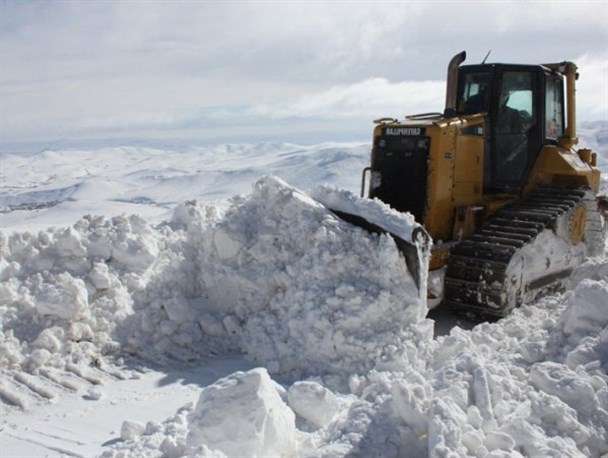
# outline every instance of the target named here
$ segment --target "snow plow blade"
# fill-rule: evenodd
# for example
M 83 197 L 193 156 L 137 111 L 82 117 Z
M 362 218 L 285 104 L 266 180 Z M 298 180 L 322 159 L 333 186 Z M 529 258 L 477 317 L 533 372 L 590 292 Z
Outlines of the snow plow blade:
M 415 221 L 413 216 L 395 211 L 377 199 L 366 199 L 357 197 L 346 191 L 323 187 L 312 192 L 311 197 L 323 205 L 339 218 L 353 225 L 375 234 L 387 234 L 391 236 L 400 252 L 403 254 L 408 271 L 416 284 L 420 298 L 426 298 L 427 294 L 428 262 L 429 263 L 431 240 L 424 227 Z

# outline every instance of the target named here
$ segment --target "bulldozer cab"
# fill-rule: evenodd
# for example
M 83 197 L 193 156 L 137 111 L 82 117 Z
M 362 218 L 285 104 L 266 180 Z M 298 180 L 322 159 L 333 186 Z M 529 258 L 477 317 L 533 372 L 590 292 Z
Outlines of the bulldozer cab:
M 564 133 L 564 110 L 563 75 L 544 67 L 535 65 L 482 64 L 459 67 L 456 111 L 460 115 L 486 113 L 484 156 L 484 194 L 500 193 L 521 194 L 527 178 L 537 158 L 543 144 L 556 143 Z

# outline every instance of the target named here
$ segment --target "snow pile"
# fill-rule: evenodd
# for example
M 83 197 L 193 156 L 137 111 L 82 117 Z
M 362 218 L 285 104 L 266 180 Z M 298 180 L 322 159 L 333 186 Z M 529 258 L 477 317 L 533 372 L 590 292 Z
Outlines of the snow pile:
M 405 365 L 351 375 L 346 386 L 331 377 L 326 377 L 296 381 L 281 395 L 296 415 L 296 451 L 292 456 L 320 457 L 327 456 L 428 456 L 524 457 L 535 456 L 604 457 L 608 452 L 608 268 L 607 258 L 596 258 L 581 267 L 574 275 L 572 282 L 588 277 L 567 293 L 546 298 L 531 306 L 524 305 L 499 322 L 481 324 L 470 331 L 454 328 L 450 335 L 438 338 L 425 363 L 414 367 Z M 191 414 L 181 427 L 189 432 L 176 435 L 170 432 L 179 415 L 166 421 L 165 432 L 154 439 L 142 436 L 137 441 L 117 444 L 107 456 L 118 456 L 171 439 L 180 443 L 185 456 L 197 455 L 186 444 L 187 434 L 198 435 L 204 430 Z M 248 453 L 247 441 L 231 444 L 237 454 Z M 222 390 L 230 377 L 202 390 L 201 401 L 206 390 Z M 229 417 L 234 408 L 223 409 Z
M 498 323 L 478 325 L 471 332 L 455 328 L 449 336 L 440 338 L 426 372 L 407 370 L 402 373 L 373 371 L 359 381 L 353 392 L 361 398 L 350 409 L 348 418 L 339 424 L 325 447 L 330 452 L 344 446 L 357 456 L 368 456 L 381 447 L 389 456 L 543 456 L 601 457 L 608 452 L 608 300 L 608 263 L 604 260 L 597 280 L 585 280 L 571 293 L 543 300 L 540 304 L 523 307 Z M 315 456 L 322 456 L 321 448 Z
M 322 205 L 276 178 L 266 178 L 258 181 L 251 197 L 229 209 L 221 220 L 203 234 L 200 279 L 208 299 L 219 312 L 215 316 L 243 350 L 255 360 L 262 362 L 273 372 L 290 372 L 304 369 L 304 373 L 351 373 L 370 369 L 380 361 L 397 358 L 415 358 L 416 348 L 409 344 L 413 332 L 425 333 L 429 342 L 433 336 L 429 321 L 424 332 L 425 301 L 421 297 L 392 238 L 386 235 L 374 235 L 340 220 Z
M 2 328 L 0 338 L 3 366 L 33 371 L 44 365 L 62 366 L 66 360 L 88 363 L 120 350 L 149 356 L 193 360 L 214 353 L 240 350 L 276 373 L 348 373 L 368 370 L 382 361 L 416 359 L 417 350 L 410 342 L 413 334 L 432 340 L 430 321 L 424 326 L 426 307 L 389 235 L 373 235 L 337 219 L 327 208 L 274 177 L 260 179 L 250 197 L 235 199 L 223 215 L 216 207 L 189 202 L 177 208 L 172 222 L 154 228 L 138 217 L 85 217 L 68 229 L 49 229 L 38 234 L 20 233 L 2 236 Z
M 157 236 L 140 217 L 133 216 L 110 219 L 85 217 L 68 229 L 48 229 L 37 234 L 21 233 L 0 236 L 1 264 L 0 306 L 2 310 L 2 326 L 0 330 L 0 360 L 4 367 L 33 370 L 44 365 L 63 367 L 66 362 L 90 361 L 118 349 L 120 345 L 113 332 L 125 317 L 132 313 L 132 292 L 136 286 L 136 278 L 151 267 L 159 252 Z
M 196 405 L 189 404 L 179 409 L 176 415 L 162 423 L 149 422 L 145 425 L 130 421 L 124 421 L 121 430 L 121 437 L 123 441 L 102 454 L 103 458 L 130 456 L 165 457 L 211 457 L 215 458 L 241 456 L 256 457 L 291 457 L 296 455 L 297 447 L 295 413 L 286 405 L 286 390 L 271 379 L 266 369 L 257 368 L 246 372 L 238 371 L 202 389 Z M 294 398 L 301 403 L 300 397 L 296 394 Z
M 382 221 L 383 228 L 405 240 L 409 241 L 413 239 L 413 233 L 415 229 L 419 227 L 415 222 L 414 216 L 408 213 L 405 214 L 397 211 L 392 208 L 385 205 L 378 199 L 361 199 L 354 195 L 348 191 L 328 186 L 319 186 L 311 191 L 311 196 L 316 200 L 328 208 L 353 215 L 357 215 L 367 219 L 371 222 L 376 221 Z

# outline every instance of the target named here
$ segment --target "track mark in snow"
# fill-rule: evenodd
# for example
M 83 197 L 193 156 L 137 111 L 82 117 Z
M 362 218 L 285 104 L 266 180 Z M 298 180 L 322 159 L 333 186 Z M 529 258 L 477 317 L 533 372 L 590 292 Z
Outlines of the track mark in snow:
M 5 380 L 0 380 L 0 397 L 9 403 L 16 406 L 22 408 L 20 409 L 27 410 L 28 404 L 25 397 L 21 396 L 18 392 L 7 384 Z
M 59 435 L 53 434 L 47 433 L 49 432 L 41 431 L 36 429 L 32 429 L 31 431 L 41 436 L 74 444 L 74 445 L 83 446 L 88 445 L 84 442 L 64 437 Z M 67 433 L 71 433 L 71 431 L 67 430 L 66 431 Z
M 55 399 L 58 395 L 53 390 L 49 388 L 40 380 L 32 375 L 21 372 L 15 375 L 15 380 L 26 386 L 28 388 L 35 393 L 49 400 Z
M 79 391 L 82 387 L 80 384 L 74 381 L 63 378 L 58 374 L 49 369 L 45 368 L 40 368 L 40 374 L 52 381 L 71 391 L 75 392 Z
M 127 380 L 129 379 L 129 375 L 123 371 L 116 369 L 104 368 L 100 368 L 101 371 L 118 380 Z
M 22 437 L 18 435 L 7 432 L 6 434 L 11 437 L 31 444 L 36 445 L 57 453 L 61 454 L 61 456 L 67 456 L 79 458 L 84 458 L 84 456 L 70 451 L 60 447 L 51 446 L 43 442 L 37 441 L 33 439 L 29 438 Z M 39 433 L 38 431 L 35 432 Z M 64 440 L 63 438 L 60 439 Z
M 122 370 L 113 365 L 109 365 L 104 363 L 100 363 L 88 369 L 91 371 L 101 373 L 102 375 L 118 381 L 127 380 L 131 377 L 129 371 Z
M 98 377 L 87 372 L 84 368 L 80 367 L 73 363 L 66 364 L 66 370 L 72 373 L 94 385 L 103 385 L 103 381 Z

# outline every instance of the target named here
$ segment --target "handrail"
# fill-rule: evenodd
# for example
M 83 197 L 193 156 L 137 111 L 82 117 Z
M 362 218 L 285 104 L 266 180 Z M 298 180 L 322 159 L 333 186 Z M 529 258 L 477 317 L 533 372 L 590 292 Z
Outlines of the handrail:
M 362 171 L 361 189 L 360 196 L 360 197 L 364 198 L 366 179 L 366 172 L 371 172 L 371 167 L 365 167 Z

